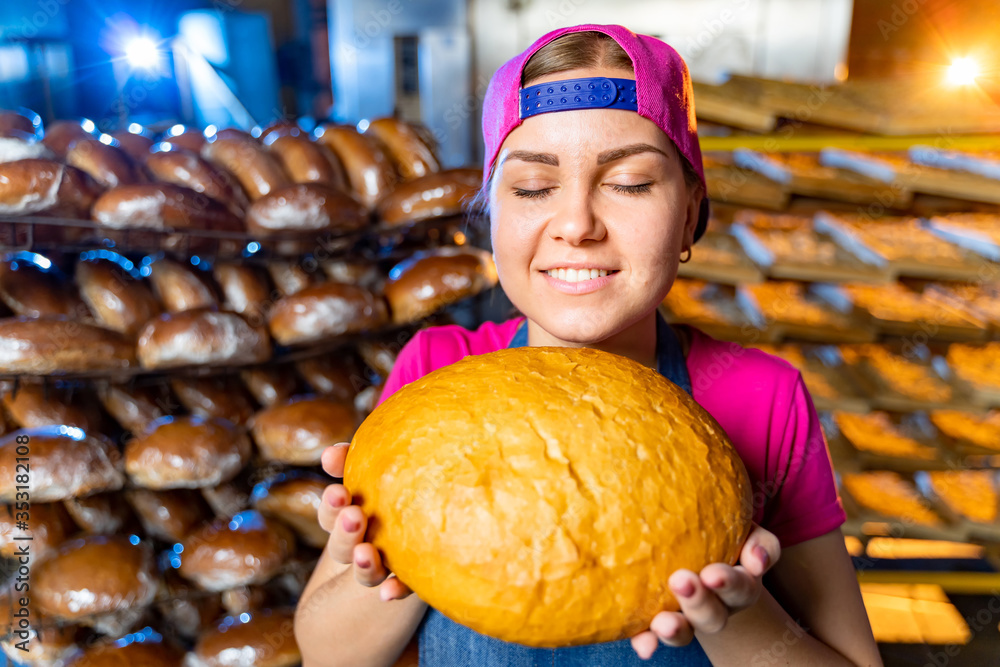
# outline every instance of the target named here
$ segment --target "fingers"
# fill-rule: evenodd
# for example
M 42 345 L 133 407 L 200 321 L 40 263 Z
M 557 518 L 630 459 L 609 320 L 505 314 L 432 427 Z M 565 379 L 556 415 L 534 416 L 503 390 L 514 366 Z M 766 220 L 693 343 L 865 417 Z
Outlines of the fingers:
M 739 564 L 745 568 L 751 576 L 760 577 L 770 569 L 780 558 L 781 548 L 778 538 L 772 533 L 755 524 L 754 527 L 747 539 L 741 551 Z
M 389 574 L 384 566 L 376 549 L 369 543 L 360 543 L 355 546 L 353 550 L 354 572 L 356 581 L 364 586 L 370 587 L 380 585 Z
M 702 583 L 698 575 L 691 571 L 681 569 L 672 574 L 669 580 L 671 590 L 680 603 L 681 612 L 694 630 L 709 633 L 716 633 L 724 628 L 729 615 L 729 611 L 719 598 Z
M 677 647 L 688 645 L 694 638 L 694 629 L 681 613 L 663 611 L 657 614 L 652 621 L 650 627 L 660 641 L 670 646 Z
M 367 521 L 365 515 L 358 506 L 350 505 L 341 510 L 334 523 L 327 546 L 327 552 L 338 563 L 347 564 L 352 562 L 354 549 L 357 545 L 362 543 Z
M 343 508 L 350 505 L 351 499 L 345 487 L 339 484 L 331 484 L 326 487 L 321 497 L 321 501 L 317 516 L 321 526 L 326 532 L 331 533 L 333 532 L 336 520 Z
M 752 606 L 759 597 L 761 588 L 760 579 L 753 576 L 742 566 L 733 567 L 720 563 L 707 565 L 700 573 L 700 579 L 705 588 L 715 594 L 728 609 L 730 613 Z
M 404 584 L 394 575 L 390 575 L 380 586 L 380 599 L 384 601 L 402 599 L 412 594 L 412 590 Z
M 348 450 L 349 443 L 338 443 L 334 445 L 326 448 L 321 455 L 321 461 L 323 470 L 333 478 L 343 479 L 344 467 Z
M 641 659 L 646 660 L 651 658 L 658 646 L 659 641 L 656 635 L 650 631 L 645 631 L 631 638 L 630 642 L 633 649 Z

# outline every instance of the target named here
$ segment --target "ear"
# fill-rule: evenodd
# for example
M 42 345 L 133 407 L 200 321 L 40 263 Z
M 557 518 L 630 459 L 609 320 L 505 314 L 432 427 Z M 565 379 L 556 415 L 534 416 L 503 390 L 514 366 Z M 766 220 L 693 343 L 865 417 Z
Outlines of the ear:
M 699 219 L 700 213 L 701 203 L 705 196 L 704 188 L 699 182 L 697 185 L 688 187 L 688 197 L 682 249 L 692 247 L 694 242 L 694 236 Z

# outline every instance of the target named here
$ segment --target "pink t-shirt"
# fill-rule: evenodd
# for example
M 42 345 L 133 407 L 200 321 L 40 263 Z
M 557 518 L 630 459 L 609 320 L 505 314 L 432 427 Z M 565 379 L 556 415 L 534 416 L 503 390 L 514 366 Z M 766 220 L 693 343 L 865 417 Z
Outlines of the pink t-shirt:
M 733 442 L 752 480 L 755 521 L 778 537 L 784 548 L 822 535 L 839 527 L 847 519 L 835 487 L 828 449 L 813 405 L 799 372 L 783 360 L 763 352 L 714 339 L 691 327 L 691 346 L 686 361 L 695 400 L 718 421 Z M 422 329 L 403 347 L 385 384 L 380 403 L 404 385 L 468 355 L 489 353 L 508 346 L 523 316 L 499 324 L 487 322 L 474 331 L 453 325 Z

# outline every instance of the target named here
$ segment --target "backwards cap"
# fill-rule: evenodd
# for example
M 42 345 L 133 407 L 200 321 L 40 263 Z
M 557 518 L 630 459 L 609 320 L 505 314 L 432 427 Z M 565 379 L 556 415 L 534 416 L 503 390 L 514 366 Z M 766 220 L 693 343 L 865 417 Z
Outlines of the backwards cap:
M 521 124 L 524 115 L 579 108 L 631 108 L 657 125 L 673 142 L 682 156 L 689 162 L 707 191 L 696 125 L 692 85 L 685 62 L 674 49 L 662 41 L 646 35 L 638 35 L 620 25 L 584 24 L 555 30 L 539 38 L 526 50 L 501 66 L 492 77 L 484 98 L 482 125 L 485 144 L 484 181 L 486 185 L 503 142 L 511 131 Z M 594 95 L 589 95 L 590 101 L 559 99 L 558 93 L 545 101 L 553 106 L 547 109 L 522 110 L 521 78 L 526 62 L 540 49 L 563 35 L 587 31 L 600 32 L 614 39 L 631 59 L 635 74 L 635 93 L 619 85 L 613 96 L 603 96 L 607 103 L 594 102 Z M 702 203 L 695 241 L 704 233 L 708 216 L 708 201 L 706 197 Z M 597 78 L 579 81 L 615 86 L 616 79 Z M 569 82 L 549 82 L 546 86 Z M 531 91 L 536 95 L 549 91 Z

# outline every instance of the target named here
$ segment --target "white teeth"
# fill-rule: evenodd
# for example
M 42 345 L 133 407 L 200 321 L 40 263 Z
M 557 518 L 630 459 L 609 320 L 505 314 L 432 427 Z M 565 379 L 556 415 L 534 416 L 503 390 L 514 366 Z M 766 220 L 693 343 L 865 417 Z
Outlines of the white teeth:
M 595 269 L 572 269 L 561 268 L 545 271 L 549 276 L 558 278 L 560 280 L 568 282 L 581 282 L 607 276 L 610 271 Z

